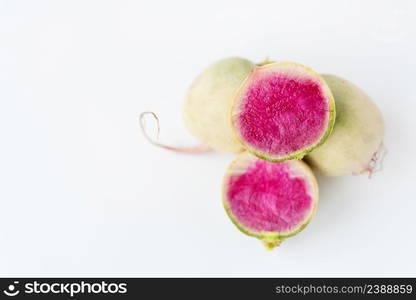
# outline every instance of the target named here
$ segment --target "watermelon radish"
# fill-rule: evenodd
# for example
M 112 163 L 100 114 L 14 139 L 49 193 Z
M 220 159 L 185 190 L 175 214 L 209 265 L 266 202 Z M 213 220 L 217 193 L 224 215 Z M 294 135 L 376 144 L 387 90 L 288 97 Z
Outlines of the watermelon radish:
M 319 75 L 309 68 L 296 63 L 266 61 L 257 65 L 243 58 L 234 57 L 221 60 L 211 65 L 196 78 L 189 88 L 183 108 L 183 116 L 188 129 L 195 136 L 201 140 L 202 146 L 187 148 L 174 147 L 161 144 L 148 136 L 144 130 L 143 121 L 145 115 L 150 114 L 157 119 L 156 115 L 151 112 L 144 112 L 140 118 L 143 131 L 148 140 L 158 146 L 171 150 L 192 153 L 198 153 L 206 151 L 210 148 L 223 152 L 234 153 L 239 153 L 246 150 L 263 159 L 276 162 L 294 158 L 300 159 L 306 154 L 322 144 L 330 134 L 335 120 L 335 107 L 331 92 L 323 79 Z
M 299 159 L 325 142 L 332 130 L 335 120 L 335 106 L 331 91 L 321 76 L 309 68 L 296 63 L 286 62 L 278 62 L 263 65 L 256 68 L 252 71 L 241 87 L 236 95 L 232 109 L 232 120 L 235 131 L 239 140 L 248 151 L 263 159 L 276 162 L 294 158 Z
M 211 65 L 194 80 L 189 89 L 187 95 L 183 108 L 183 115 L 185 123 L 189 131 L 206 145 L 218 151 L 229 153 L 238 153 L 243 150 L 243 146 L 238 141 L 234 133 L 230 119 L 232 102 L 235 94 L 243 82 L 254 68 L 254 64 L 248 60 L 236 57 L 221 60 Z
M 243 152 L 230 164 L 223 181 L 223 204 L 228 215 L 236 226 L 245 234 L 256 237 L 262 240 L 267 249 L 271 249 L 280 244 L 283 240 L 300 232 L 310 221 L 316 209 L 318 201 L 318 186 L 315 178 L 309 167 L 302 161 L 296 160 L 274 163 L 259 159 L 247 152 Z
M 337 117 L 333 132 L 324 145 L 311 153 L 306 157 L 306 161 L 310 164 L 312 168 L 323 175 L 330 176 L 335 176 L 357 174 L 366 174 L 370 175 L 381 169 L 382 161 L 386 151 L 383 145 L 384 131 L 384 123 L 382 115 L 380 111 L 376 105 L 367 94 L 354 84 L 340 77 L 333 75 L 323 75 L 331 90 L 334 96 L 337 108 Z

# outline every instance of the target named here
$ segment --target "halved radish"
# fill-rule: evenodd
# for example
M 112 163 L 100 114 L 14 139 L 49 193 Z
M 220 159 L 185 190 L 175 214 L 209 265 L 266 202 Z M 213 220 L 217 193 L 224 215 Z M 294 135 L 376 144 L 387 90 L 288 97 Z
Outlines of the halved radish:
M 332 130 L 335 120 L 335 106 L 332 94 L 328 86 L 321 76 L 311 69 L 300 64 L 288 62 L 276 62 L 259 66 L 252 71 L 240 88 L 235 97 L 232 112 L 232 121 L 237 137 L 247 150 L 260 158 L 276 162 L 295 158 L 300 159 L 305 155 L 325 142 Z
M 281 241 L 298 233 L 309 223 L 316 209 L 318 201 L 318 186 L 315 178 L 309 167 L 300 160 L 291 160 L 278 163 L 274 163 L 259 159 L 247 152 L 243 152 L 229 167 L 223 180 L 223 203 L 228 215 L 237 227 L 243 232 L 251 236 L 257 237 L 263 241 L 266 248 L 271 249 L 280 244 Z

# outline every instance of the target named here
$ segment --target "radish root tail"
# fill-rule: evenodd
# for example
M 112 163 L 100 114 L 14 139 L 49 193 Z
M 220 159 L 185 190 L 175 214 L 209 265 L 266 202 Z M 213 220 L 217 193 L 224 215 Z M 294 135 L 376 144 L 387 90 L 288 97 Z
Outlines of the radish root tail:
M 163 144 L 159 142 L 160 126 L 159 119 L 155 113 L 150 111 L 140 113 L 139 120 L 141 131 L 144 136 L 149 142 L 155 146 L 171 151 L 182 153 L 195 154 L 204 153 L 213 150 L 207 146 L 203 144 L 191 147 L 179 147 L 167 145 Z M 157 127 L 156 138 L 152 138 L 148 133 L 145 126 L 145 120 L 147 116 L 151 116 L 156 122 Z
M 378 149 L 373 155 L 366 169 L 364 169 L 362 173 L 367 173 L 369 178 L 370 178 L 376 173 L 381 171 L 383 167 L 383 161 L 388 151 L 384 143 L 381 143 Z

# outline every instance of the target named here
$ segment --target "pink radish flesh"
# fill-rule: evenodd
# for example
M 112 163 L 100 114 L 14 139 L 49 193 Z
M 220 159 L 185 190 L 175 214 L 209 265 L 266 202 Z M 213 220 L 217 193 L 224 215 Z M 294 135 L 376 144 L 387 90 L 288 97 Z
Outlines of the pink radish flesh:
M 308 147 L 321 137 L 327 127 L 328 119 L 328 103 L 319 83 L 309 79 L 293 78 L 272 74 L 266 77 L 258 79 L 249 86 L 242 100 L 243 106 L 238 119 L 239 129 L 242 137 L 247 143 L 263 152 L 283 156 Z
M 264 231 L 279 232 L 285 232 L 295 228 L 309 215 L 313 206 L 313 199 L 310 193 L 310 188 L 305 178 L 301 176 L 297 177 L 293 176 L 289 162 L 279 163 L 272 163 L 262 160 L 255 160 L 252 164 L 248 166 L 245 172 L 238 172 L 231 174 L 226 187 L 226 196 L 229 208 L 236 221 L 251 231 L 264 232 Z

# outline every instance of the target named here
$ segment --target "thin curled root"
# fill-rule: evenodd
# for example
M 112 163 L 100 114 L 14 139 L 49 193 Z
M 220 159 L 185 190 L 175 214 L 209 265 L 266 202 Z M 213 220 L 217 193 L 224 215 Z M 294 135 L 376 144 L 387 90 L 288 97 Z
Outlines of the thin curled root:
M 172 151 L 182 153 L 196 154 L 203 153 L 211 151 L 211 149 L 207 146 L 202 144 L 197 146 L 191 147 L 176 147 L 163 144 L 159 143 L 160 124 L 159 119 L 155 113 L 150 111 L 146 111 L 141 113 L 139 117 L 139 121 L 142 133 L 149 142 L 154 145 L 161 148 Z M 145 119 L 146 115 L 150 115 L 156 120 L 157 128 L 156 139 L 151 138 L 147 132 L 145 126 Z
M 381 171 L 383 167 L 383 161 L 388 151 L 384 144 L 385 143 L 381 143 L 379 147 L 375 153 L 373 155 L 368 165 L 361 173 L 362 174 L 368 173 L 368 177 L 371 178 L 373 174 Z

